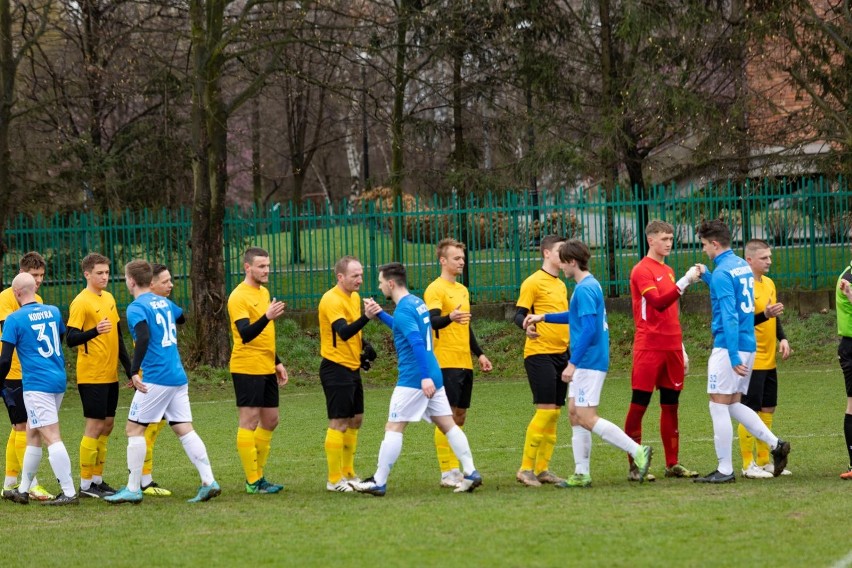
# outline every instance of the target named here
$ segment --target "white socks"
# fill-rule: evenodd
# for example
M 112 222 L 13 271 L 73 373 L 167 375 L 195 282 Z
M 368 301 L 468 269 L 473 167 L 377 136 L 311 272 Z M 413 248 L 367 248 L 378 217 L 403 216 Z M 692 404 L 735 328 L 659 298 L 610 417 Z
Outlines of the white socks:
M 778 439 L 767 427 L 756 412 L 742 403 L 738 402 L 730 405 L 729 408 L 730 416 L 739 422 L 750 433 L 755 437 L 769 445 L 773 450 L 778 444 Z
M 64 494 L 69 497 L 74 497 L 76 494 L 71 472 L 71 464 L 70 457 L 64 444 L 62 441 L 58 441 L 48 447 L 48 459 Z M 30 451 L 28 446 L 27 451 Z
M 140 489 L 142 470 L 146 452 L 146 444 L 144 436 L 130 436 L 128 439 L 127 454 L 127 461 L 129 473 L 127 488 L 130 491 L 139 491 Z
M 599 417 L 592 431 L 599 436 L 606 442 L 628 453 L 632 456 L 635 456 L 641 446 L 637 443 L 625 433 L 619 427 L 605 419 Z
M 729 475 L 733 473 L 732 453 L 733 433 L 733 429 L 731 421 L 731 414 L 729 405 L 712 402 L 708 404 L 713 425 L 714 437 L 714 441 L 718 462 L 717 470 L 722 474 Z
M 591 432 L 578 425 L 572 426 L 572 447 L 575 464 L 575 474 L 589 475 L 590 470 L 590 456 L 592 444 Z
M 401 453 L 403 438 L 403 432 L 386 431 L 379 452 L 377 469 L 374 475 L 375 484 L 380 485 L 386 485 L 391 469 Z
M 21 474 L 21 480 L 18 491 L 22 493 L 27 493 L 34 484 L 36 473 L 39 467 L 43 453 L 41 446 L 27 446 L 25 451 Z
M 199 435 L 194 430 L 179 438 L 187 455 L 195 466 L 198 471 L 201 478 L 202 485 L 210 485 L 215 480 L 212 471 L 205 445 Z M 141 470 L 144 463 L 144 455 L 146 450 L 144 436 L 142 438 L 142 458 L 139 463 L 140 478 L 141 480 Z
M 455 425 L 445 434 L 450 446 L 461 464 L 463 472 L 468 475 L 475 470 L 472 454 L 468 440 L 462 429 Z

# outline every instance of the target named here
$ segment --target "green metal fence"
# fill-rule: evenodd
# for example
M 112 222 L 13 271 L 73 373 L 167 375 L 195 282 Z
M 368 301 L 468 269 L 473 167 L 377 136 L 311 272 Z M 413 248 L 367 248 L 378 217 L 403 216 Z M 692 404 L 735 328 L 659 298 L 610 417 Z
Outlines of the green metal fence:
M 693 229 L 702 218 L 723 218 L 733 227 L 736 249 L 750 238 L 766 238 L 775 248 L 772 275 L 779 288 L 830 288 L 849 258 L 852 195 L 845 178 L 832 179 L 767 180 L 759 184 L 739 186 L 731 183 L 701 187 L 653 187 L 642 200 L 633 191 L 616 188 L 608 197 L 602 189 L 549 192 L 536 196 L 515 192 L 466 197 L 405 198 L 396 212 L 390 198 L 296 207 L 291 203 L 265 211 L 230 209 L 224 222 L 227 289 L 233 289 L 243 277 L 241 255 L 248 246 L 266 247 L 272 257 L 271 293 L 295 309 L 313 309 L 321 295 L 336 282 L 331 268 L 342 254 L 356 255 L 366 267 L 362 295 L 377 295 L 377 266 L 394 258 L 392 227 L 397 223 L 403 237 L 397 259 L 408 265 L 411 290 L 419 293 L 439 274 L 434 245 L 448 235 L 467 243 L 469 286 L 474 302 L 513 301 L 524 278 L 540 266 L 539 237 L 553 233 L 583 239 L 594 250 L 591 268 L 606 290 L 627 295 L 629 271 L 639 258 L 643 219 L 660 218 L 676 226 L 676 250 L 668 260 L 678 274 L 695 262 L 705 261 Z M 191 212 L 185 209 L 99 214 L 84 212 L 47 217 L 22 215 L 10 220 L 5 237 L 8 249 L 3 266 L 3 281 L 8 283 L 17 271 L 19 256 L 32 249 L 43 253 L 48 263 L 46 279 L 41 291 L 45 300 L 65 310 L 84 284 L 78 262 L 89 252 L 99 251 L 112 259 L 115 278 L 111 289 L 123 307 L 130 299 L 120 277 L 123 265 L 135 257 L 168 264 L 175 279 L 174 299 L 189 306 L 189 283 Z M 607 247 L 607 219 L 610 223 L 613 247 Z

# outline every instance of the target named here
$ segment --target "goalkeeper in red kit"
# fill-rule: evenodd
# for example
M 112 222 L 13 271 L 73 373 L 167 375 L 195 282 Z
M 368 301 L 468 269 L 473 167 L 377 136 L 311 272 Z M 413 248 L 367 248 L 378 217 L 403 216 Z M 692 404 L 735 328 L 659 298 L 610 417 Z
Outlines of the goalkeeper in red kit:
M 690 470 L 679 463 L 678 403 L 688 365 L 688 360 L 682 341 L 678 301 L 687 287 L 701 278 L 697 267 L 690 268 L 681 280 L 675 280 L 673 269 L 664 263 L 673 248 L 674 228 L 670 223 L 653 219 L 646 227 L 645 232 L 648 243 L 648 253 L 631 271 L 630 284 L 635 332 L 633 350 L 633 365 L 631 377 L 632 397 L 625 423 L 624 431 L 639 444 L 642 438 L 642 419 L 650 402 L 654 389 L 658 389 L 661 409 L 660 430 L 666 460 L 665 477 L 698 477 L 698 472 Z M 630 468 L 628 479 L 639 481 L 639 472 L 629 455 Z M 647 475 L 646 480 L 653 481 L 655 476 Z

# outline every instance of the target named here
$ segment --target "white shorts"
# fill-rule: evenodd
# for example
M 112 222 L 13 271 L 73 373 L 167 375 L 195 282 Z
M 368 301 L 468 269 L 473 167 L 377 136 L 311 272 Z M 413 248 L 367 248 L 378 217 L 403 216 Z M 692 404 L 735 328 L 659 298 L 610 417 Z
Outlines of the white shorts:
M 436 391 L 432 398 L 427 398 L 421 389 L 397 386 L 392 393 L 388 422 L 416 422 L 422 420 L 432 423 L 431 416 L 452 416 L 452 411 L 444 388 L 442 387 Z
M 32 429 L 46 427 L 59 422 L 58 413 L 64 397 L 64 393 L 48 393 L 37 391 L 24 391 L 23 396 L 25 407 L 27 411 L 28 426 Z
M 602 389 L 607 373 L 603 371 L 584 369 L 576 369 L 572 380 L 569 384 L 569 389 L 568 398 L 574 399 L 574 405 L 584 407 L 595 407 L 599 406 Z
M 173 423 L 192 423 L 192 417 L 188 395 L 188 385 L 174 386 L 166 386 L 151 384 L 146 384 L 148 390 L 147 394 L 136 391 L 132 400 L 128 417 L 128 421 L 144 424 L 157 423 L 164 418 Z
M 748 373 L 741 377 L 733 371 L 727 349 L 715 347 L 712 351 L 708 363 L 708 381 L 707 390 L 708 394 L 724 394 L 747 393 L 755 357 L 755 352 L 738 352 L 742 362 L 748 369 Z

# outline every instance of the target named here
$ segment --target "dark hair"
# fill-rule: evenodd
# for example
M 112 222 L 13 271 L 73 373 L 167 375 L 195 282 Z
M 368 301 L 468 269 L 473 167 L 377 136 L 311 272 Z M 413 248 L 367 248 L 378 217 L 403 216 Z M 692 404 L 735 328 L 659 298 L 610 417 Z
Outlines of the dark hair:
M 727 225 L 719 219 L 703 220 L 698 227 L 697 232 L 700 239 L 705 239 L 708 241 L 717 241 L 721 246 L 726 247 L 730 246 L 731 240 L 731 232 Z
M 555 244 L 565 242 L 566 240 L 565 238 L 557 235 L 547 235 L 541 239 L 540 244 L 540 250 L 543 257 L 545 250 L 550 250 Z
M 91 253 L 85 256 L 81 262 L 81 268 L 84 273 L 92 271 L 96 265 L 101 264 L 109 266 L 111 261 L 106 257 L 98 253 Z
M 559 250 L 559 256 L 561 261 L 566 263 L 572 260 L 576 261 L 579 269 L 583 271 L 588 270 L 588 263 L 591 256 L 589 248 L 581 241 L 577 239 L 571 239 L 563 243 Z
M 244 263 L 251 265 L 256 257 L 269 257 L 268 252 L 264 249 L 257 247 L 250 247 L 245 251 L 244 256 Z
M 19 267 L 21 271 L 26 271 L 42 269 L 46 268 L 46 260 L 37 252 L 31 251 L 24 254 L 19 261 Z
M 750 257 L 757 253 L 758 251 L 771 249 L 771 245 L 764 240 L 760 239 L 750 239 L 746 244 L 744 248 L 746 256 Z
M 163 272 L 168 270 L 168 267 L 166 265 L 158 263 L 151 263 L 152 273 L 153 276 L 158 276 Z
M 394 282 L 399 286 L 407 288 L 407 275 L 405 266 L 398 262 L 390 262 L 379 267 L 379 273 L 383 276 L 385 280 L 390 280 Z
M 125 266 L 125 274 L 134 280 L 137 285 L 143 288 L 146 288 L 150 286 L 152 280 L 153 274 L 151 265 L 147 261 L 138 259 L 129 262 Z

